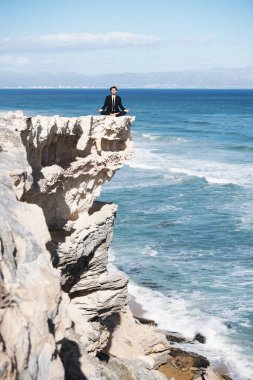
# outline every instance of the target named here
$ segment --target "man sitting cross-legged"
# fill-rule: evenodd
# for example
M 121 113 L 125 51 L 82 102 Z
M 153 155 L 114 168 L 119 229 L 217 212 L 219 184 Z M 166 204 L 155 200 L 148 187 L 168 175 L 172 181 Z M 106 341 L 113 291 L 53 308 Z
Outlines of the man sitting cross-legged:
M 99 111 L 101 115 L 109 115 L 118 117 L 121 116 L 126 115 L 126 113 L 130 111 L 129 110 L 125 108 L 122 104 L 120 96 L 116 95 L 117 91 L 117 87 L 113 85 L 110 89 L 111 95 L 106 96 L 104 104 L 98 111 Z

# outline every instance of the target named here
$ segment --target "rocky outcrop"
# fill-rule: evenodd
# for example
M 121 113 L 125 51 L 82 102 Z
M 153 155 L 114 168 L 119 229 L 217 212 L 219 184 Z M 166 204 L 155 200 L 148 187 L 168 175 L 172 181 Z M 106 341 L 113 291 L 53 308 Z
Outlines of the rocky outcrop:
M 115 173 L 132 154 L 132 143 L 130 135 L 132 117 L 115 118 L 86 116 L 78 118 L 46 117 L 27 117 L 21 112 L 0 114 L 1 178 L 1 354 L 0 368 L 1 378 L 53 379 L 74 378 L 102 379 L 102 369 L 98 365 L 96 354 L 108 346 L 112 333 L 108 317 L 116 315 L 126 307 L 128 300 L 127 288 L 128 278 L 124 273 L 114 268 L 107 269 L 108 249 L 112 239 L 117 205 L 95 201 L 104 182 L 110 180 Z M 152 376 L 152 369 L 142 368 Z M 139 371 L 144 362 L 140 361 L 138 365 Z
M 19 200 L 37 204 L 42 208 L 52 239 L 50 246 L 54 266 L 61 270 L 61 281 L 63 290 L 69 294 L 72 304 L 77 304 L 82 310 L 83 314 L 90 319 L 99 316 L 105 316 L 117 311 L 126 303 L 128 277 L 116 270 L 109 274 L 107 270 L 107 253 L 112 237 L 112 230 L 117 208 L 114 204 L 105 204 L 94 201 L 99 194 L 103 183 L 111 179 L 114 174 L 131 155 L 132 143 L 130 139 L 130 132 L 131 118 L 115 119 L 91 116 L 78 118 L 64 118 L 36 117 L 27 119 L 25 124 L 20 129 L 22 141 L 26 149 L 29 164 L 31 165 L 33 181 L 32 185 L 22 192 L 18 191 Z M 23 179 L 23 172 L 19 175 Z
M 134 317 L 128 306 L 129 296 L 127 291 L 128 277 L 122 272 L 108 264 L 108 251 L 113 235 L 113 228 L 118 206 L 110 202 L 100 202 L 96 200 L 105 181 L 109 181 L 126 160 L 132 157 L 133 149 L 131 137 L 131 127 L 134 117 L 85 116 L 77 118 L 36 116 L 27 118 L 21 111 L 0 114 L 0 187 L 1 191 L 0 210 L 1 214 L 0 229 L 1 254 L 0 267 L 1 312 L 0 317 L 0 379 L 63 379 L 116 380 L 167 379 L 166 375 L 157 369 L 167 364 L 172 352 L 172 346 L 165 335 Z

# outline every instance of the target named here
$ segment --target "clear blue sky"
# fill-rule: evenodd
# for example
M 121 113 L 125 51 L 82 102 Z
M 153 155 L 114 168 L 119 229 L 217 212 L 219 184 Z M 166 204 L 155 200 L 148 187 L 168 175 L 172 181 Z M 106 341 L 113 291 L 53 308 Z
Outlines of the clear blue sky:
M 131 72 L 168 71 L 202 69 L 220 67 L 243 67 L 253 65 L 253 0 L 152 0 L 103 1 L 99 0 L 46 0 L 42 1 L 30 0 L 2 0 L 0 4 L 0 70 L 6 70 L 28 72 L 35 71 L 68 71 L 87 74 Z

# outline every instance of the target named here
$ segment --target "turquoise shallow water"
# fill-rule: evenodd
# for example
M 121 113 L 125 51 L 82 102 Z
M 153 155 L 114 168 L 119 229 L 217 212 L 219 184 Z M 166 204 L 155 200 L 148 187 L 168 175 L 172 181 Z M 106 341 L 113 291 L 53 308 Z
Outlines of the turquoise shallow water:
M 188 347 L 206 355 L 214 365 L 225 362 L 235 380 L 247 380 L 253 378 L 253 217 L 253 90 L 121 90 L 123 104 L 137 117 L 132 128 L 134 155 L 115 175 L 111 181 L 104 186 L 99 199 L 119 204 L 110 256 L 111 261 L 130 276 L 129 290 L 148 310 L 146 315 L 157 320 L 161 328 L 178 331 L 191 338 L 199 331 L 207 337 L 206 344 L 198 344 Z M 28 115 L 38 114 L 73 116 L 96 114 L 107 92 L 102 90 L 0 90 L 0 108 L 6 110 L 23 109 Z

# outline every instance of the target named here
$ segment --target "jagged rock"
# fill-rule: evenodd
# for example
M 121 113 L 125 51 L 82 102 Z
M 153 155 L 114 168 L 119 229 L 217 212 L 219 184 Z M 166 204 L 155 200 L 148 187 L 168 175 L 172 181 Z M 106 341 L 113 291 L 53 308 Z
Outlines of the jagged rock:
M 225 374 L 222 374 L 221 377 L 222 380 L 231 380 L 233 379 L 229 376 Z
M 142 324 L 154 326 L 157 326 L 157 324 L 154 320 L 139 316 L 135 316 L 134 314 L 134 318 L 136 319 Z
M 125 358 L 130 360 L 139 359 L 146 362 L 150 369 L 157 369 L 161 364 L 166 362 L 171 347 L 166 338 L 165 335 L 160 333 L 155 330 L 155 326 L 142 324 L 136 320 L 130 310 L 128 305 L 121 309 L 121 311 L 110 316 L 104 320 L 104 323 L 110 332 L 110 339 L 107 345 L 102 351 L 108 354 L 123 359 Z
M 180 369 L 184 370 L 191 367 L 198 368 L 207 368 L 210 364 L 208 360 L 208 359 L 203 356 L 193 352 L 186 352 L 179 348 L 172 347 L 170 351 L 170 356 L 174 359 L 170 359 L 171 363 L 172 361 L 176 367 Z
M 32 168 L 32 173 L 34 180 L 32 188 L 20 195 L 20 200 L 38 204 L 43 210 L 49 229 L 60 229 L 69 221 L 78 219 L 81 212 L 88 211 L 96 198 L 100 193 L 102 184 L 112 178 L 115 173 L 123 164 L 125 160 L 131 158 L 132 152 L 132 143 L 130 135 L 131 123 L 135 117 L 112 118 L 103 116 L 86 116 L 77 118 L 36 116 L 31 118 L 25 118 L 20 125 L 19 129 L 23 143 L 26 148 L 28 161 Z
M 84 214 L 72 225 L 72 233 L 68 236 L 66 236 L 63 242 L 57 241 L 57 237 L 52 232 L 52 239 L 57 242 L 58 262 L 57 266 L 61 269 L 63 289 L 69 293 L 72 302 L 82 309 L 82 313 L 90 319 L 97 317 L 106 316 L 121 309 L 127 303 L 127 291 L 128 277 L 121 271 L 114 269 L 108 271 L 107 267 L 108 257 L 108 249 L 113 236 L 113 226 L 116 215 L 117 206 L 113 204 L 108 204 L 101 202 L 95 202 L 95 210 L 90 215 Z
M 209 367 L 205 369 L 202 374 L 196 377 L 195 378 L 194 380 L 227 380 L 233 380 L 229 377 L 226 379 L 226 377 L 222 377 L 225 375 L 220 375 L 214 371 L 211 367 Z
M 204 344 L 206 341 L 206 337 L 199 333 L 197 333 L 194 338 L 194 340 L 199 342 L 200 343 Z
M 172 344 L 177 343 L 192 343 L 193 345 L 194 341 L 193 340 L 187 339 L 181 334 L 176 332 L 172 332 L 167 330 L 159 329 L 159 328 L 156 330 L 166 335 L 167 340 Z
M 150 369 L 147 365 L 146 367 L 142 360 L 137 360 L 121 359 L 111 356 L 106 364 L 102 369 L 102 373 L 105 377 L 103 378 L 110 380 L 145 380 L 166 380 L 167 377 L 155 370 Z
M 172 347 L 168 356 L 167 357 L 167 362 L 159 367 L 159 370 L 163 373 L 169 378 L 171 377 L 178 378 L 185 380 L 218 380 L 221 378 L 212 371 L 209 371 L 209 363 L 208 359 L 203 356 L 193 352 L 187 352 L 179 348 Z

